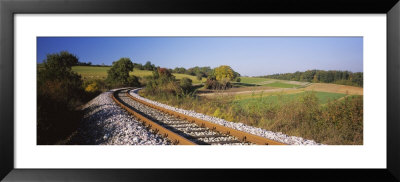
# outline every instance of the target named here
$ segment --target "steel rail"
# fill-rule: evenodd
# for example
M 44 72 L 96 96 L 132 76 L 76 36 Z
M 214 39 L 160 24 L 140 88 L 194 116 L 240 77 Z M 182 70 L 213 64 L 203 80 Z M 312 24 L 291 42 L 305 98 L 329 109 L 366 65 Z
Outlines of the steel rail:
M 182 145 L 197 145 L 197 144 L 187 139 L 168 129 L 158 124 L 139 113 L 130 108 L 124 104 L 119 100 L 117 94 L 122 90 L 118 90 L 111 94 L 112 99 L 120 106 L 128 112 L 133 115 L 140 121 L 144 123 L 144 124 L 160 134 L 170 139 L 173 143 L 173 144 Z
M 269 139 L 259 136 L 241 131 L 231 128 L 217 124 L 197 118 L 183 114 L 178 112 L 161 107 L 150 103 L 137 98 L 131 95 L 130 95 L 128 91 L 126 94 L 133 100 L 143 104 L 150 107 L 161 111 L 182 119 L 185 119 L 192 122 L 196 123 L 197 125 L 206 127 L 212 130 L 227 134 L 228 135 L 234 136 L 243 141 L 249 142 L 260 145 L 288 145 L 283 143 Z

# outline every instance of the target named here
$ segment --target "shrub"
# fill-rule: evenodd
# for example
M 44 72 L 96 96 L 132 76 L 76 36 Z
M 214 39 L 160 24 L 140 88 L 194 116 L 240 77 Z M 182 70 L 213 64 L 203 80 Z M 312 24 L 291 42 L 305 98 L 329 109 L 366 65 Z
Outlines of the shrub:
M 231 83 L 229 81 L 223 80 L 220 82 L 216 80 L 212 79 L 207 79 L 207 81 L 205 83 L 204 88 L 208 89 L 219 90 L 225 90 L 232 87 Z
M 141 85 L 140 84 L 138 77 L 131 75 L 133 76 L 129 76 L 128 78 L 128 82 L 127 86 L 133 87 L 137 87 Z
M 236 82 L 241 82 L 241 80 L 238 76 L 236 79 Z
M 202 75 L 201 74 L 197 74 L 196 77 L 197 80 L 202 80 Z
M 188 78 L 182 78 L 179 82 L 174 78 L 176 77 L 171 74 L 171 70 L 170 70 L 163 68 L 157 68 L 157 70 L 153 71 L 153 76 L 151 77 L 146 77 L 146 86 L 144 90 L 144 94 L 149 95 L 172 95 L 180 97 L 189 94 L 192 90 L 192 82 L 193 81 Z
M 87 92 L 92 92 L 90 93 L 97 92 L 99 91 L 99 88 L 96 82 L 94 82 L 90 84 L 85 88 L 86 93 Z
M 43 69 L 38 70 L 37 81 L 37 144 L 53 144 L 64 139 L 72 133 L 77 127 L 82 116 L 81 112 L 74 109 L 81 104 L 85 94 L 82 84 L 81 76 L 71 71 L 71 67 L 79 62 L 76 56 L 66 52 L 62 52 L 54 54 L 49 54 L 43 64 Z
M 220 86 L 219 82 L 214 79 L 207 79 L 205 83 L 204 88 L 209 89 L 220 89 L 221 86 Z
M 180 82 L 180 86 L 185 93 L 189 92 L 192 88 L 192 80 L 188 78 L 185 77 L 181 79 Z
M 112 63 L 112 67 L 107 72 L 108 74 L 106 79 L 108 83 L 109 84 L 113 87 L 118 87 L 127 86 L 130 84 L 128 79 L 130 78 L 129 73 L 129 72 L 133 70 L 134 65 L 133 64 L 129 58 L 122 58 Z

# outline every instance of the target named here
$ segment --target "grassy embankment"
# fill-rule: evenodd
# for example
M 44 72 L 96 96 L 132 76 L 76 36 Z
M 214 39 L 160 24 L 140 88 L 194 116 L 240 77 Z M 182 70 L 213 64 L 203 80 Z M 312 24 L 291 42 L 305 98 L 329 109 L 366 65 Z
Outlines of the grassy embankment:
M 151 95 L 141 92 L 142 95 L 148 98 L 177 107 L 191 110 L 235 122 L 239 122 L 277 132 L 282 132 L 286 134 L 312 139 L 325 144 L 363 144 L 363 99 L 362 95 L 351 95 L 341 92 L 336 93 L 332 92 L 310 91 L 306 89 L 297 89 L 285 92 L 258 93 L 231 95 L 218 95 L 212 98 L 204 97 L 177 97 L 167 94 Z M 271 79 L 257 78 L 249 78 L 243 77 L 242 84 L 261 84 Z M 267 85 L 282 88 L 288 88 L 284 81 L 276 80 L 275 84 L 268 83 Z

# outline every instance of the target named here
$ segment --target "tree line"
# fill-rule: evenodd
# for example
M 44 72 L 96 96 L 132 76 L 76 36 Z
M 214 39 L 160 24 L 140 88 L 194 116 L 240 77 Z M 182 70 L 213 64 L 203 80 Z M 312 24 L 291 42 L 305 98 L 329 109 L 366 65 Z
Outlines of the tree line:
M 345 85 L 358 86 L 362 87 L 363 85 L 363 73 L 361 72 L 340 71 L 332 70 L 328 71 L 320 70 L 308 70 L 304 72 L 301 72 L 298 71 L 294 73 L 283 73 L 264 76 L 261 77 L 268 78 L 286 80 L 299 81 L 303 81 L 317 83 L 332 83 Z
M 195 77 L 199 80 L 201 80 L 201 78 L 208 78 L 208 79 L 212 78 L 215 74 L 215 68 L 213 69 L 210 67 L 209 66 L 203 67 L 195 66 L 197 67 L 192 67 L 187 69 L 183 67 L 177 67 L 172 70 L 171 68 L 171 72 L 173 73 L 188 74 L 188 75 L 197 76 Z M 241 75 L 237 72 L 233 70 L 232 71 L 233 73 L 235 78 L 240 76 Z
M 73 66 L 88 66 L 103 67 L 110 67 L 110 65 L 105 65 L 104 63 L 100 64 L 92 64 L 92 62 L 88 61 L 90 62 L 78 62 Z

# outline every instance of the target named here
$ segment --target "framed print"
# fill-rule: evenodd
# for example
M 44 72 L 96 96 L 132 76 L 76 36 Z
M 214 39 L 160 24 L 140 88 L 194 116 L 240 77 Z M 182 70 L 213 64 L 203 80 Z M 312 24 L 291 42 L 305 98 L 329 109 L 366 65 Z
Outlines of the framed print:
M 330 1 L 322 3 L 318 1 L 292 2 L 287 1 L 243 2 L 180 1 L 116 2 L 103 0 L 99 1 L 55 1 L 1 2 L 1 127 L 1 178 L 7 181 L 31 180 L 116 180 L 129 181 L 133 179 L 148 181 L 164 179 L 167 174 L 171 180 L 184 180 L 199 176 L 196 180 L 209 180 L 207 176 L 220 177 L 234 175 L 243 180 L 250 176 L 267 176 L 271 179 L 287 181 L 293 180 L 318 181 L 322 179 L 349 180 L 398 181 L 400 177 L 398 148 L 399 140 L 398 110 L 399 8 L 398 1 Z M 157 146 L 178 144 L 203 146 Z

